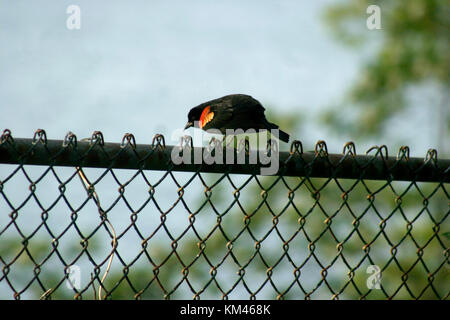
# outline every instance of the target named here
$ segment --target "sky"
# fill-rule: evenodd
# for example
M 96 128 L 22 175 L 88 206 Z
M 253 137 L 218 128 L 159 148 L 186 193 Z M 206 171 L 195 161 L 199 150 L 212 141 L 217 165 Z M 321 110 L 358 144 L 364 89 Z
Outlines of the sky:
M 102 131 L 107 142 L 120 142 L 126 132 L 135 134 L 137 143 L 150 143 L 155 133 L 165 134 L 167 144 L 177 144 L 171 137 L 185 125 L 189 109 L 205 101 L 233 93 L 245 93 L 253 96 L 274 114 L 300 111 L 313 119 L 317 111 L 341 96 L 357 73 L 359 55 L 335 43 L 324 26 L 321 16 L 324 7 L 333 1 L 114 1 L 70 0 L 10 1 L 0 0 L 0 130 L 11 129 L 13 137 L 31 138 L 37 128 L 45 129 L 49 139 L 63 139 L 68 131 L 74 132 L 79 139 L 90 136 L 95 129 Z M 28 196 L 29 183 L 20 173 L 5 184 L 4 190 L 10 202 L 17 206 Z M 35 201 L 29 201 L 20 213 L 18 222 L 24 232 L 32 232 L 41 221 L 40 208 Z M 49 173 L 40 184 L 35 193 L 43 207 L 49 207 L 60 193 L 55 178 Z M 117 197 L 117 185 L 109 175 L 95 185 L 105 207 Z M 157 189 L 157 200 L 163 209 L 169 208 L 177 197 L 173 182 L 168 178 Z M 120 201 L 109 215 L 119 233 L 129 224 L 129 209 Z M 66 205 L 60 201 L 50 215 L 52 231 L 63 232 L 57 228 L 66 226 L 69 212 Z M 127 187 L 127 198 L 134 206 L 145 200 L 148 187 L 142 179 Z M 294 139 L 300 139 L 311 148 L 317 140 L 326 138 L 314 121 L 306 122 L 308 135 L 300 137 L 292 133 Z M 73 179 L 65 194 L 75 208 L 85 199 L 85 191 L 77 179 Z M 68 30 L 66 22 L 70 15 L 65 12 L 70 5 L 78 5 L 81 11 L 80 29 Z M 97 225 L 96 211 L 90 203 L 77 221 L 88 228 Z M 131 232 L 126 241 L 125 257 L 134 257 L 141 248 Z M 175 231 L 186 227 L 187 220 L 175 212 L 168 217 L 175 220 L 168 223 Z M 46 167 L 27 167 L 26 172 L 33 180 L 41 176 Z M 69 168 L 54 168 L 64 182 L 74 172 Z M 72 246 L 77 236 L 74 232 L 61 239 L 61 246 Z M 142 218 L 143 230 L 149 230 L 160 220 Z M 13 166 L 0 166 L 0 180 L 6 177 L 13 171 Z M 104 170 L 86 169 L 91 181 Z M 135 172 L 114 170 L 121 179 L 126 179 Z M 185 198 L 194 201 L 203 194 L 188 191 Z M 10 291 L 4 282 L 0 288 L 0 295 L 9 296 Z M 11 212 L 9 206 L 3 200 L 0 204 L 0 212 Z M 147 172 L 152 183 L 163 173 Z M 145 214 L 160 214 L 148 205 Z M 39 235 L 47 239 L 49 235 L 41 229 Z M 196 227 L 209 226 L 206 219 Z M 8 229 L 11 236 L 18 236 L 14 229 Z M 60 266 L 60 261 L 54 261 L 54 266 Z M 201 188 L 199 181 L 194 187 Z
M 134 133 L 137 143 L 150 144 L 155 133 L 165 134 L 167 144 L 177 144 L 171 137 L 185 126 L 189 109 L 205 101 L 233 93 L 250 94 L 274 114 L 300 111 L 307 118 L 301 131 L 291 135 L 303 142 L 306 150 L 311 150 L 318 139 L 327 141 L 329 152 L 341 152 L 343 144 L 350 140 L 358 142 L 358 137 L 336 137 L 324 129 L 317 120 L 319 111 L 341 100 L 353 82 L 370 52 L 351 50 L 340 45 L 327 29 L 322 18 L 323 9 L 335 2 L 331 0 L 309 1 L 217 1 L 195 0 L 188 1 L 48 0 L 31 1 L 19 0 L 12 1 L 0 0 L 0 130 L 11 129 L 13 137 L 31 138 L 37 128 L 45 129 L 49 139 L 63 139 L 68 131 L 75 133 L 79 139 L 90 136 L 95 129 L 102 131 L 107 142 L 120 142 L 125 133 Z M 411 156 L 424 156 L 433 141 L 434 129 L 428 124 L 434 120 L 428 101 L 420 101 L 402 121 L 394 118 L 387 135 L 411 143 Z M 21 180 L 7 182 L 5 189 L 13 203 L 20 203 L 28 193 L 14 191 L 28 190 L 29 182 Z M 48 206 L 59 193 L 56 181 L 50 176 L 43 186 L 54 186 L 37 190 L 39 198 Z M 70 5 L 78 5 L 81 11 L 81 29 L 69 30 L 66 24 L 69 15 L 66 11 Z M 117 194 L 117 186 L 110 176 L 98 185 L 105 199 L 113 199 Z M 161 187 L 163 205 L 170 204 L 178 197 L 171 180 Z M 74 202 L 82 201 L 85 190 L 79 184 L 68 188 Z M 148 186 L 141 180 L 130 196 L 135 201 Z M 26 171 L 38 177 L 46 167 L 32 167 Z M 0 179 L 11 172 L 11 166 L 1 166 Z M 34 203 L 20 215 L 28 220 L 27 213 L 38 209 Z M 65 168 L 56 168 L 65 178 L 74 172 Z M 392 144 L 391 138 L 374 144 Z M 135 173 L 116 170 L 125 177 Z M 365 149 L 357 144 L 357 152 L 362 154 Z M 122 222 L 127 226 L 129 222 L 127 215 Z M 92 169 L 89 174 L 94 175 L 100 171 Z M 9 210 L 3 201 L 0 208 Z
M 119 142 L 126 132 L 135 134 L 138 143 L 150 143 L 154 133 L 163 133 L 169 141 L 174 131 L 185 126 L 189 109 L 205 101 L 233 93 L 245 93 L 253 96 L 274 113 L 300 111 L 312 114 L 310 136 L 296 138 L 312 145 L 319 139 L 327 139 L 313 121 L 316 112 L 341 97 L 357 74 L 359 55 L 335 42 L 323 22 L 322 11 L 331 1 L 192 1 L 68 1 L 43 0 L 39 1 L 0 1 L 0 96 L 2 100 L 0 129 L 9 128 L 15 137 L 31 137 L 37 128 L 45 129 L 49 139 L 62 139 L 69 130 L 81 138 L 90 136 L 94 130 L 103 131 L 106 141 Z M 80 29 L 69 30 L 65 24 L 70 15 L 66 11 L 69 5 L 77 5 L 80 9 Z

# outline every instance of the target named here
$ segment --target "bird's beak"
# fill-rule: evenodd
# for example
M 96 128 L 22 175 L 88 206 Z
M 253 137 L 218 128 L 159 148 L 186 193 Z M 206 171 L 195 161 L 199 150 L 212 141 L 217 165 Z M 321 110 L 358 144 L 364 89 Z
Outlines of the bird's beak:
M 192 122 L 188 122 L 185 127 L 184 130 L 188 129 L 189 128 L 194 126 L 194 123 Z

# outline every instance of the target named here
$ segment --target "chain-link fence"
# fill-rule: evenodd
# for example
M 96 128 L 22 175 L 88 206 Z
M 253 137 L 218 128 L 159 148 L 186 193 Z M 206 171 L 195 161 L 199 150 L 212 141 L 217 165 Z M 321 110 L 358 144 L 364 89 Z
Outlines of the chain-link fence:
M 184 137 L 179 146 L 166 146 L 162 135 L 155 135 L 151 145 L 137 145 L 132 134 L 126 134 L 121 143 L 105 143 L 101 132 L 95 132 L 89 141 L 79 141 L 71 132 L 62 140 L 47 140 L 44 130 L 38 130 L 33 139 L 16 139 L 6 129 L 0 139 L 0 299 L 139 299 L 338 299 L 448 299 L 450 290 L 449 273 L 449 198 L 448 189 L 450 160 L 438 160 L 436 150 L 429 150 L 424 159 L 410 157 L 408 148 L 403 146 L 393 158 L 385 146 L 372 148 L 364 155 L 357 155 L 354 143 L 345 144 L 343 154 L 328 154 L 326 143 L 319 140 L 313 152 L 304 152 L 301 142 L 293 141 L 289 151 L 279 152 L 279 170 L 272 176 L 259 176 L 260 164 L 175 164 L 170 155 L 191 154 L 204 149 L 192 147 L 192 141 Z M 246 147 L 234 150 L 249 159 L 251 151 Z

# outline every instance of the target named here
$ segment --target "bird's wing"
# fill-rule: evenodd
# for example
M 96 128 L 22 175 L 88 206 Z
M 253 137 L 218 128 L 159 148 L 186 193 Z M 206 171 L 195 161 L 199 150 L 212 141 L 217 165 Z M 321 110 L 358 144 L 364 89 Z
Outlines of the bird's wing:
M 248 95 L 239 94 L 233 96 L 233 100 L 234 110 L 235 113 L 245 113 L 250 112 L 255 115 L 264 114 L 265 109 L 261 104 L 259 101 Z
M 242 127 L 246 127 L 246 123 L 242 123 L 240 119 L 255 119 L 264 118 L 264 107 L 255 99 L 250 96 L 241 94 L 235 94 L 233 95 L 227 96 L 204 103 L 204 105 L 210 106 L 209 112 L 213 113 L 208 123 L 202 128 L 205 130 L 212 128 L 220 129 L 222 131 L 227 128 Z M 236 125 L 232 122 L 239 121 Z

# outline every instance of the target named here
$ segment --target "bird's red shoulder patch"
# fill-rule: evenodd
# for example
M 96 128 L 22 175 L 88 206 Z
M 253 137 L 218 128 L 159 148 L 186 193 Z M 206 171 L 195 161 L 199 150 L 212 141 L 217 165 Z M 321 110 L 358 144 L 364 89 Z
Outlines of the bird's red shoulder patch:
M 210 110 L 210 106 L 206 106 L 203 110 L 199 120 L 199 124 L 200 128 L 202 128 L 209 122 L 214 118 L 214 112 L 211 112 Z

